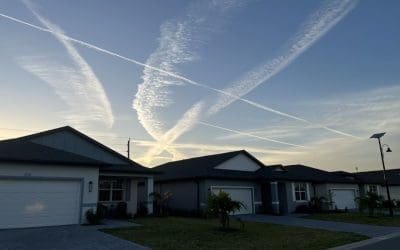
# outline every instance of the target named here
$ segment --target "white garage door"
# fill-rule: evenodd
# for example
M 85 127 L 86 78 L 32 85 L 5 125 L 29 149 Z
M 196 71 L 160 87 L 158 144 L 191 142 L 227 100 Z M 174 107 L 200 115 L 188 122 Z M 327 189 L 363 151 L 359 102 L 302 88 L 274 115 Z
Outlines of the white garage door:
M 76 181 L 24 180 L 13 180 L 0 180 L 0 228 L 16 228 L 60 225 L 79 224 L 80 196 L 80 182 Z
M 253 212 L 253 190 L 252 188 L 244 187 L 237 188 L 233 187 L 213 187 L 212 189 L 213 193 L 217 194 L 221 191 L 225 192 L 229 194 L 230 194 L 231 199 L 234 200 L 239 201 L 243 203 L 245 207 L 242 207 L 238 212 L 237 210 L 234 214 L 236 215 L 241 214 L 252 214 Z
M 333 202 L 334 202 L 333 207 L 337 207 L 339 209 L 346 209 L 344 208 L 350 209 L 354 209 L 356 208 L 355 197 L 355 191 L 351 189 L 338 189 L 336 190 L 332 190 L 331 189 Z

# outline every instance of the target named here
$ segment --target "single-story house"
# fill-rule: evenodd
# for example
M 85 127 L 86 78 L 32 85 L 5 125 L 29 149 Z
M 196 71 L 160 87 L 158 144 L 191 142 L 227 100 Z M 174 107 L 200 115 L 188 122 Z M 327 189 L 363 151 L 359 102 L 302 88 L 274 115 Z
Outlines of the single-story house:
M 382 195 L 387 200 L 387 194 L 386 187 L 384 183 L 383 174 L 383 170 L 377 171 L 369 171 L 354 173 L 352 174 L 361 182 L 360 188 L 362 195 L 369 191 L 375 192 L 379 195 Z M 395 200 L 400 201 L 400 169 L 390 169 L 386 170 L 386 174 L 388 182 L 391 198 Z
M 302 165 L 294 165 L 284 166 L 280 165 L 266 166 L 245 150 L 237 151 L 188 159 L 166 163 L 154 168 L 163 173 L 155 178 L 155 191 L 162 193 L 168 191 L 172 193 L 167 205 L 173 211 L 194 214 L 201 213 L 206 207 L 208 194 L 223 191 L 229 193 L 233 199 L 241 201 L 245 206 L 235 214 L 247 214 L 267 212 L 278 214 L 294 213 L 299 206 L 308 204 L 313 197 L 326 197 L 326 209 L 357 209 L 355 198 L 363 194 L 364 187 L 369 187 L 377 183 L 361 178 L 356 174 L 344 172 L 330 172 Z
M 125 157 L 75 129 L 67 126 L 14 139 L 0 141 L 0 229 L 75 224 L 86 223 L 85 214 L 90 208 L 95 211 L 99 202 L 112 211 L 123 201 L 127 213 L 134 215 L 138 208 L 138 182 L 145 183 L 146 198 L 153 190 L 153 180 L 155 172 Z M 150 213 L 152 212 L 152 202 L 148 199 L 145 205 Z

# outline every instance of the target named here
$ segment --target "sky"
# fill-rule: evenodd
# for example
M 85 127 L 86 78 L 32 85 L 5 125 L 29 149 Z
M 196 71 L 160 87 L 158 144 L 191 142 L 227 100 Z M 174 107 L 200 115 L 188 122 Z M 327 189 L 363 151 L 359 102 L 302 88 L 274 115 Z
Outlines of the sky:
M 266 164 L 302 164 L 326 170 L 365 171 L 381 168 L 377 140 L 368 138 L 374 133 L 386 132 L 382 143 L 389 145 L 393 152 L 384 154 L 387 168 L 400 168 L 400 110 L 400 28 L 400 2 L 395 0 L 380 1 L 368 0 L 340 0 L 322 1 L 268 0 L 136 1 L 74 0 L 66 1 L 26 0 L 22 1 L 0 0 L 0 139 L 10 138 L 67 125 L 74 127 L 126 156 L 128 138 L 131 138 L 131 158 L 149 167 L 173 160 L 245 149 Z

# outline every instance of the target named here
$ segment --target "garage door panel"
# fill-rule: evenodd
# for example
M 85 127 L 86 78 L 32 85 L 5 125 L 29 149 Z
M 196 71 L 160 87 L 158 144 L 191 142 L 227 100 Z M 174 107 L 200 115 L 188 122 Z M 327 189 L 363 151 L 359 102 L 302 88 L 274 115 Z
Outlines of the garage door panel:
M 79 181 L 27 180 L 0 180 L 0 228 L 15 228 L 60 225 L 75 224 L 79 223 L 80 207 L 80 197 L 81 189 Z
M 334 203 L 334 206 L 338 208 L 339 209 L 354 209 L 356 208 L 355 195 L 355 190 L 351 189 L 338 189 L 336 190 L 331 190 L 332 194 L 332 199 Z
M 237 211 L 233 214 L 237 215 L 242 214 L 252 214 L 253 212 L 253 193 L 252 188 L 243 188 L 237 187 L 239 188 L 231 187 L 213 187 L 212 189 L 213 193 L 217 194 L 221 191 L 228 193 L 232 199 L 238 201 L 242 202 L 245 207 L 243 207 L 238 211 Z

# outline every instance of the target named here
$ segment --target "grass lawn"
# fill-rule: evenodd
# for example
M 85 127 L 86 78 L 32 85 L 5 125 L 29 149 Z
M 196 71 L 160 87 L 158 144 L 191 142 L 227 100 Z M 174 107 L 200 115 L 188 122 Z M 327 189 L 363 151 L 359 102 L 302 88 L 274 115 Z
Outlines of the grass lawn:
M 245 228 L 240 230 L 240 223 L 236 221 L 232 220 L 230 225 L 237 230 L 226 232 L 220 231 L 218 228 L 217 220 L 211 219 L 204 219 L 173 217 L 166 218 L 147 218 L 134 220 L 134 222 L 144 226 L 125 229 L 104 229 L 102 231 L 124 239 L 128 240 L 156 249 L 254 249 L 324 249 L 366 239 L 367 237 L 351 233 L 333 232 L 321 230 L 269 224 L 248 222 L 245 222 Z
M 325 220 L 334 221 L 347 222 L 351 223 L 366 224 L 384 226 L 400 226 L 400 216 L 391 217 L 387 215 L 383 215 L 369 216 L 368 214 L 360 213 L 320 213 L 322 214 L 317 214 L 305 216 L 304 218 L 311 219 Z

